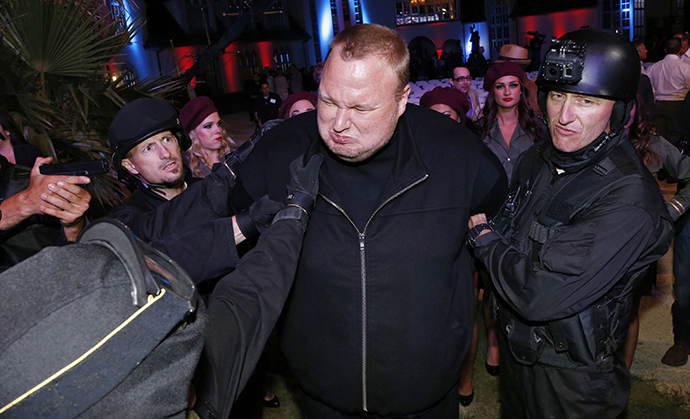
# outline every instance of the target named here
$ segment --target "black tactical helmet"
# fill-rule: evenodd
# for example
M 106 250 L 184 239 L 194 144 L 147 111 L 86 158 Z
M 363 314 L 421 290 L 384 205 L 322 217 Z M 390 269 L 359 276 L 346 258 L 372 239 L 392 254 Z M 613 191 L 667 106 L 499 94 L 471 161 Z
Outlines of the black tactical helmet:
M 627 119 L 624 109 L 631 106 L 636 97 L 640 74 L 640 58 L 632 43 L 620 35 L 603 29 L 586 28 L 570 32 L 553 41 L 543 60 L 536 83 L 540 88 L 539 103 L 542 113 L 546 115 L 546 92 L 550 90 L 578 93 L 600 97 L 617 101 L 622 115 L 612 115 L 612 122 L 617 127 L 620 118 Z
M 543 61 L 536 84 L 541 88 L 548 90 L 555 89 L 567 92 L 579 93 L 627 102 L 635 100 L 640 74 L 640 61 L 639 56 L 632 43 L 620 35 L 606 30 L 587 28 L 568 33 L 553 42 Z
M 141 142 L 154 135 L 164 131 L 170 131 L 177 137 L 180 150 L 183 152 L 191 146 L 191 140 L 180 124 L 177 113 L 171 104 L 162 100 L 149 98 L 141 98 L 126 104 L 117 114 L 110 126 L 109 133 L 109 139 L 112 156 L 112 164 L 116 169 L 121 170 L 121 162 L 126 153 Z

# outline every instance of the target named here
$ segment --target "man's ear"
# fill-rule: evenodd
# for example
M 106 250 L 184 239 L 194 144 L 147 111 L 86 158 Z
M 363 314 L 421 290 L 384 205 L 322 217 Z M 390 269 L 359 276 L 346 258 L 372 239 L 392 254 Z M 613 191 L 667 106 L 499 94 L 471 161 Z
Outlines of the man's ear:
M 122 166 L 128 171 L 134 175 L 140 174 L 139 173 L 134 164 L 128 159 L 123 157 L 122 162 Z
M 399 101 L 398 102 L 398 119 L 405 111 L 411 89 L 409 82 L 405 87 L 403 91 L 402 95 Z

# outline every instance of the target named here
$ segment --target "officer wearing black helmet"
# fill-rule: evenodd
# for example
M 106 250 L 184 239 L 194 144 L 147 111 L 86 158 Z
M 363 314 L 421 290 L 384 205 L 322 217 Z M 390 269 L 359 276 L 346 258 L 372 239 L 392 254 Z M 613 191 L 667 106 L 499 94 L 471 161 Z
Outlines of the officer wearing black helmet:
M 112 163 L 118 172 L 118 176 L 133 179 L 138 189 L 121 205 L 112 210 L 109 216 L 123 222 L 144 242 L 151 242 L 183 266 L 197 283 L 226 273 L 235 266 L 238 258 L 235 245 L 267 228 L 273 217 L 285 205 L 266 199 L 257 201 L 256 205 L 244 212 L 234 216 L 228 206 L 228 196 L 235 184 L 235 173 L 225 164 L 218 164 L 207 178 L 190 185 L 185 181 L 186 173 L 180 154 L 191 146 L 190 138 L 180 124 L 175 110 L 171 104 L 158 99 L 144 98 L 127 103 L 118 113 L 110 126 L 109 137 L 112 154 Z M 211 252 L 198 252 L 200 242 L 216 243 Z
M 543 62 L 538 78 L 540 107 L 547 120 L 550 137 L 532 147 L 522 155 L 513 173 L 510 192 L 501 212 L 489 222 L 482 213 L 471 217 L 468 235 L 476 254 L 488 266 L 497 294 L 495 309 L 500 323 L 501 376 L 500 389 L 503 414 L 515 418 L 616 418 L 624 411 L 630 394 L 629 373 L 618 350 L 625 335 L 634 289 L 649 264 L 666 252 L 672 236 L 672 223 L 657 183 L 645 168 L 627 139 L 624 129 L 636 94 L 640 72 L 638 55 L 629 42 L 615 33 L 597 29 L 582 29 L 567 34 L 554 41 Z

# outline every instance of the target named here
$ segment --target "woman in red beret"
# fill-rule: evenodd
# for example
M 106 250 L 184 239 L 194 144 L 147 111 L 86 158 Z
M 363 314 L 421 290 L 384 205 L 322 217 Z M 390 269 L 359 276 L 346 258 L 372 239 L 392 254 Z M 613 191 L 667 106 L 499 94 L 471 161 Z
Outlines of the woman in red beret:
M 483 117 L 477 122 L 481 129 L 481 135 L 484 142 L 500 160 L 510 181 L 514 164 L 519 156 L 536 142 L 542 139 L 546 131 L 544 123 L 536 117 L 529 104 L 529 91 L 525 87 L 526 73 L 516 62 L 498 62 L 491 67 L 484 79 L 484 88 L 488 94 L 483 110 Z M 485 322 L 488 338 L 488 348 L 485 368 L 490 375 L 499 375 L 499 358 L 497 330 L 498 324 L 489 305 L 491 288 L 491 281 L 485 268 L 480 267 L 475 278 L 475 300 L 478 304 L 478 286 L 484 289 L 483 304 Z M 478 340 L 478 321 L 476 316 L 474 334 L 470 349 L 461 369 L 459 381 L 459 403 L 466 407 L 473 401 L 473 368 L 476 357 Z
M 419 106 L 426 107 L 445 115 L 458 122 L 463 124 L 476 134 L 481 134 L 475 123 L 464 115 L 469 111 L 470 107 L 467 97 L 457 89 L 448 87 L 443 87 L 437 86 L 432 90 L 425 93 L 420 99 Z
M 316 109 L 317 97 L 314 93 L 303 91 L 298 91 L 288 96 L 282 103 L 279 112 L 279 119 L 287 119 L 302 113 L 314 110 Z
M 545 127 L 542 121 L 536 117 L 530 105 L 529 92 L 525 87 L 526 74 L 520 66 L 513 62 L 499 62 L 492 66 L 484 79 L 484 88 L 488 94 L 483 110 L 483 117 L 479 122 L 483 132 L 482 136 L 486 145 L 494 152 L 501 162 L 510 181 L 514 163 L 519 155 L 536 142 L 541 140 L 545 132 Z
M 183 161 L 190 169 L 194 178 L 203 178 L 210 174 L 213 164 L 220 162 L 223 157 L 236 149 L 236 144 L 227 134 L 218 112 L 210 98 L 202 96 L 189 101 L 180 111 L 179 117 L 181 125 L 189 134 L 193 144 L 184 154 Z

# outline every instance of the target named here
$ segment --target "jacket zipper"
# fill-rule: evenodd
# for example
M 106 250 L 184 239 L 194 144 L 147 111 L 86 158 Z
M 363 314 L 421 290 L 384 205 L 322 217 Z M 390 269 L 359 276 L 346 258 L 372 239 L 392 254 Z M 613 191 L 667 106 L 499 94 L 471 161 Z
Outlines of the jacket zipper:
M 368 413 L 367 390 L 367 364 L 366 360 L 367 356 L 367 327 L 366 316 L 367 312 L 366 295 L 366 282 L 365 243 L 366 231 L 369 224 L 375 215 L 386 205 L 394 199 L 410 189 L 428 178 L 428 173 L 424 176 L 402 189 L 382 203 L 373 213 L 365 225 L 363 232 L 360 232 L 355 224 L 342 208 L 333 201 L 321 194 L 324 200 L 340 211 L 353 226 L 358 234 L 360 254 L 361 295 L 362 307 L 361 316 L 362 314 L 362 395 L 363 411 Z
M 362 322 L 362 390 L 363 411 L 367 411 L 367 383 L 366 385 L 367 369 L 366 357 L 367 349 L 367 336 L 366 332 L 367 328 L 366 314 L 367 310 L 366 301 L 366 275 L 365 252 L 365 233 L 359 233 L 360 261 L 361 287 L 361 298 L 362 304 L 361 308 Z

